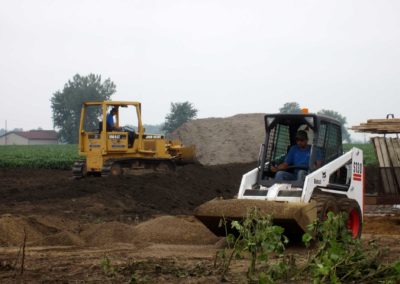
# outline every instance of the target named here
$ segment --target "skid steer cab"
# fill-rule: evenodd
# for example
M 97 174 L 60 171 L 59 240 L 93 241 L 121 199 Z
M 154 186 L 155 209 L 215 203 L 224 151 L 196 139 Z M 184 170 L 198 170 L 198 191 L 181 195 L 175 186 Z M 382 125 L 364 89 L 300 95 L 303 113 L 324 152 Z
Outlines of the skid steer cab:
M 306 113 L 300 114 L 269 114 L 265 116 L 265 140 L 260 149 L 258 167 L 243 175 L 237 198 L 229 200 L 212 200 L 202 205 L 195 210 L 195 215 L 212 231 L 218 235 L 224 234 L 224 230 L 218 226 L 219 219 L 236 220 L 245 217 L 249 208 L 256 207 L 266 214 L 272 214 L 275 223 L 284 227 L 287 234 L 300 236 L 306 230 L 307 225 L 318 219 L 323 220 L 328 212 L 346 212 L 348 217 L 348 227 L 354 238 L 360 237 L 363 217 L 363 153 L 360 149 L 354 148 L 343 154 L 341 130 L 340 122 L 325 116 Z M 295 147 L 299 147 L 299 135 L 306 138 L 306 146 L 301 154 L 302 164 L 293 163 L 293 152 Z
M 75 162 L 73 169 L 73 176 L 79 178 L 89 175 L 97 175 L 101 176 L 129 174 L 140 174 L 157 171 L 166 171 L 173 170 L 177 164 L 182 164 L 194 162 L 195 158 L 195 150 L 194 146 L 184 147 L 180 141 L 175 141 L 167 140 L 162 134 L 145 134 L 145 130 L 142 124 L 141 109 L 141 105 L 139 102 L 117 101 L 104 101 L 100 102 L 87 102 L 82 105 L 79 135 L 79 154 L 86 158 Z

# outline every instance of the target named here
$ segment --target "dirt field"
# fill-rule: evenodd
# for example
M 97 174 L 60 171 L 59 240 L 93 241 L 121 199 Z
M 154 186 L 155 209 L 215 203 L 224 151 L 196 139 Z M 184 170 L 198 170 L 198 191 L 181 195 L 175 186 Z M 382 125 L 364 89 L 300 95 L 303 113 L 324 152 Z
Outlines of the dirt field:
M 17 280 L 32 282 L 73 282 L 77 280 L 102 283 L 137 282 L 182 283 L 220 283 L 220 277 L 213 265 L 215 253 L 224 241 L 212 234 L 191 215 L 193 209 L 203 202 L 219 196 L 229 198 L 236 194 L 242 174 L 253 167 L 254 163 L 217 166 L 190 165 L 179 169 L 176 173 L 114 178 L 89 178 L 82 180 L 71 180 L 69 171 L 42 170 L 0 169 L 0 283 L 13 283 Z M 377 214 L 366 217 L 364 239 L 379 238 L 381 245 L 391 247 L 391 257 L 398 258 L 400 254 L 400 215 L 395 212 L 375 210 Z M 229 275 L 230 282 L 237 283 L 245 281 L 246 261 L 234 263 L 233 273 Z M 306 258 L 305 248 L 293 246 L 287 250 L 301 258 Z M 21 263 L 23 254 L 20 250 L 26 236 L 23 272 Z M 369 212 L 374 213 L 374 207 L 370 207 Z

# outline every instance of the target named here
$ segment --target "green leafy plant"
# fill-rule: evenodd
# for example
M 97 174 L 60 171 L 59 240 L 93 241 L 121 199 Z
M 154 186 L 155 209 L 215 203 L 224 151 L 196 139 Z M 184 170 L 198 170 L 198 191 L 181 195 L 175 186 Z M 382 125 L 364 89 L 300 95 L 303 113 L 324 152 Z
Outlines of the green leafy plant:
M 252 208 L 242 222 L 232 221 L 231 226 L 234 230 L 234 234 L 227 234 L 226 243 L 227 241 L 227 248 L 222 250 L 219 256 L 223 259 L 222 263 L 223 267 L 222 272 L 224 277 L 230 266 L 232 259 L 243 258 L 248 255 L 250 261 L 247 274 L 249 281 L 257 281 L 261 283 L 267 283 L 272 282 L 276 279 L 281 279 L 288 276 L 289 264 L 288 258 L 284 256 L 285 245 L 289 240 L 283 235 L 284 229 L 281 227 L 273 225 L 271 215 L 262 215 L 258 209 Z M 269 261 L 272 254 L 277 255 L 279 261 L 272 263 Z M 226 229 L 226 222 L 224 219 L 223 223 Z M 227 251 L 230 251 L 229 255 L 227 257 Z
M 218 251 L 217 250 L 216 256 L 214 262 L 214 268 L 219 267 L 221 268 L 222 276 L 223 280 L 224 278 L 225 280 L 226 274 L 230 266 L 232 260 L 236 252 L 233 248 L 234 248 L 236 243 L 238 239 L 232 234 L 228 234 L 228 224 L 227 220 L 224 218 L 220 220 L 219 227 L 223 226 L 225 230 L 225 234 L 226 236 L 225 240 L 226 246 L 225 248 Z
M 331 212 L 327 214 L 327 218 L 322 222 L 316 221 L 308 226 L 308 232 L 303 235 L 302 239 L 308 250 L 308 260 L 301 267 L 297 266 L 294 256 L 285 254 L 285 246 L 288 242 L 287 238 L 283 235 L 284 231 L 281 227 L 273 225 L 271 216 L 262 214 L 256 209 L 251 209 L 241 222 L 232 221 L 231 226 L 234 231 L 233 235 L 228 233 L 226 220 L 222 220 L 221 224 L 225 226 L 227 236 L 226 241 L 227 247 L 218 252 L 217 256 L 221 261 L 223 279 L 224 279 L 233 259 L 249 259 L 247 277 L 249 282 L 268 283 L 296 281 L 310 283 L 400 283 L 400 261 L 388 263 L 382 262 L 382 256 L 387 252 L 379 246 L 375 240 L 369 241 L 367 246 L 361 240 L 353 238 L 346 225 L 346 214 L 335 215 Z M 311 248 L 310 243 L 315 243 Z
M 113 266 L 110 259 L 106 256 L 104 256 L 101 261 L 100 264 L 102 270 L 105 275 L 109 277 L 113 277 L 115 276 L 117 271 L 116 270 Z
M 310 279 L 313 283 L 397 283 L 400 279 L 400 261 L 392 264 L 383 264 L 381 260 L 384 250 L 377 245 L 376 241 L 370 241 L 366 247 L 359 239 L 353 239 L 347 228 L 345 221 L 347 216 L 343 214 L 334 215 L 332 212 L 328 212 L 326 221 L 322 222 L 316 221 L 309 226 L 309 232 L 303 235 L 303 241 L 308 247 L 313 239 L 316 243 L 316 249 L 305 266 L 302 270 L 303 277 L 309 275 Z

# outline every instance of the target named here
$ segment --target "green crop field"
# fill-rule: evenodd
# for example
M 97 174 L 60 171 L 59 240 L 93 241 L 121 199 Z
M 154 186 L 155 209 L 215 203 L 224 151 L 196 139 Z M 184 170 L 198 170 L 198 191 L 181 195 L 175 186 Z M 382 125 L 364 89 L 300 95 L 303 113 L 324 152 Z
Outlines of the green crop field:
M 344 152 L 349 151 L 352 147 L 356 147 L 362 150 L 363 151 L 364 159 L 364 164 L 368 166 L 377 165 L 378 165 L 378 163 L 373 145 L 369 143 L 369 144 L 343 144 Z
M 0 146 L 0 168 L 11 167 L 37 168 L 60 169 L 70 169 L 75 160 L 79 159 L 77 145 L 9 145 L 5 146 Z
M 75 160 L 79 159 L 77 145 L 11 145 L 7 146 L 0 146 L 0 168 L 11 167 L 37 168 L 60 169 L 70 169 Z M 363 150 L 364 154 L 364 160 L 366 165 L 378 165 L 373 146 L 372 144 L 344 144 L 344 151 L 348 151 L 353 147 L 357 147 Z

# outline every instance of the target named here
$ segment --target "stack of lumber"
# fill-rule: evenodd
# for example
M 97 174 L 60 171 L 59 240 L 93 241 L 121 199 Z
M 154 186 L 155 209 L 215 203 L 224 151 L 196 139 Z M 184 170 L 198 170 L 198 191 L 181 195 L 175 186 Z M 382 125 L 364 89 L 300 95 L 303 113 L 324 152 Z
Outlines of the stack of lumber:
M 376 154 L 379 162 L 381 174 L 383 188 L 384 194 L 400 194 L 400 139 L 394 138 L 375 137 L 371 139 L 375 147 Z
M 361 123 L 360 125 L 351 127 L 350 129 L 359 132 L 375 133 L 379 134 L 400 133 L 400 119 L 396 118 L 391 118 L 387 119 L 371 119 L 367 120 L 367 123 Z

